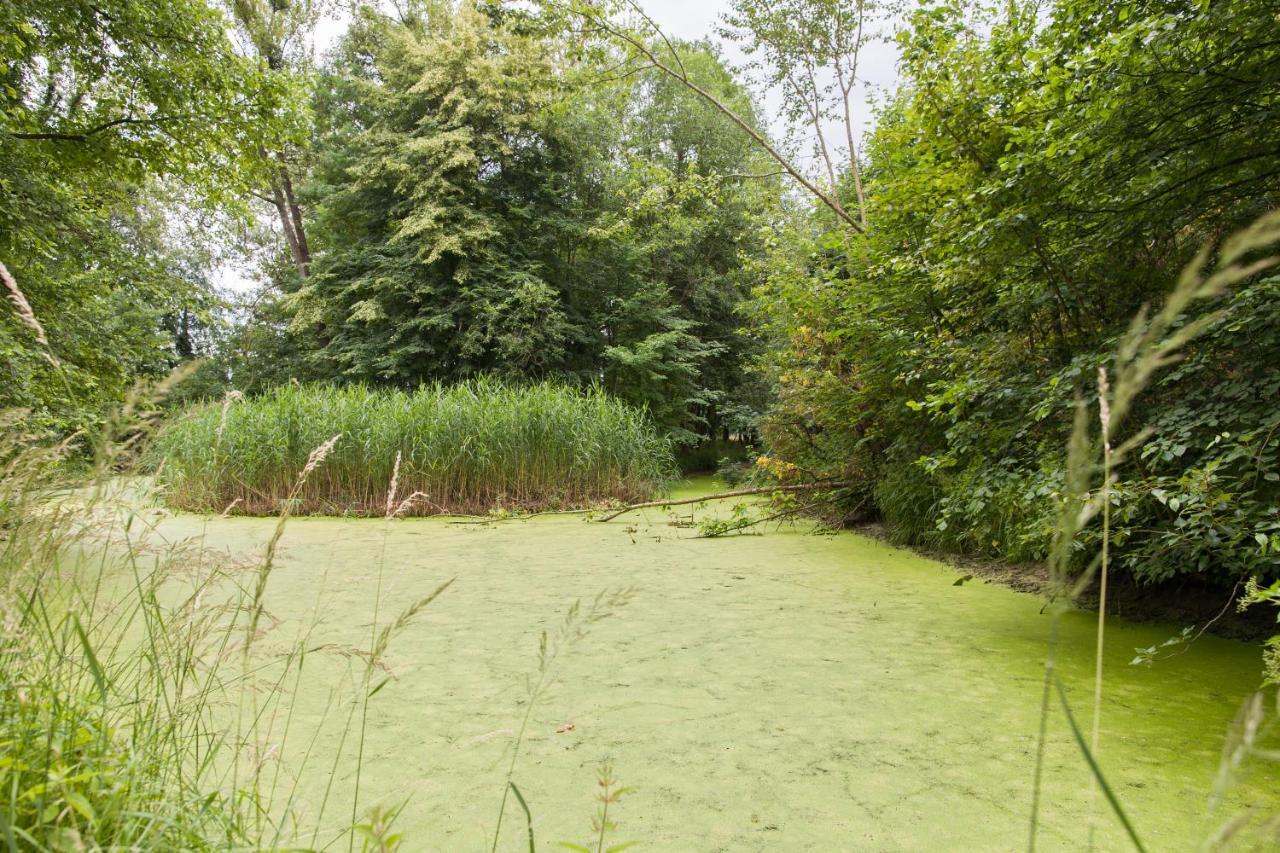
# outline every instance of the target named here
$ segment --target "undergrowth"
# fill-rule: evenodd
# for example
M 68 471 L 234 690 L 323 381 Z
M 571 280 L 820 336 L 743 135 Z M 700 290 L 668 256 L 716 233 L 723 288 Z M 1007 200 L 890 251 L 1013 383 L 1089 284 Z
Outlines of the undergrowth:
M 1224 241 L 1219 249 L 1207 245 L 1183 271 L 1178 283 L 1157 312 L 1140 311 L 1117 345 L 1109 367 L 1098 367 L 1095 399 L 1097 430 L 1089 426 L 1095 417 L 1090 399 L 1075 397 L 1073 426 L 1065 456 L 1061 488 L 1052 495 L 1058 508 L 1048 562 L 1054 595 L 1046 606 L 1053 615 L 1043 685 L 1028 848 L 1034 851 L 1038 840 L 1048 730 L 1053 706 L 1057 706 L 1089 769 L 1095 810 L 1100 795 L 1136 850 L 1146 850 L 1138 827 L 1107 780 L 1100 738 L 1105 687 L 1104 658 L 1109 577 L 1114 568 L 1112 546 L 1124 538 L 1123 519 L 1132 496 L 1121 489 L 1124 468 L 1134 466 L 1168 441 L 1161 424 L 1132 426 L 1140 417 L 1139 398 L 1170 366 L 1183 363 L 1188 345 L 1219 327 L 1230 308 L 1222 308 L 1189 321 L 1185 317 L 1197 303 L 1213 301 L 1280 262 L 1280 257 L 1266 255 L 1280 240 L 1280 214 L 1272 213 Z M 1098 588 L 1097 642 L 1090 731 L 1088 737 L 1076 718 L 1068 691 L 1057 672 L 1058 619 L 1090 586 Z M 1246 700 L 1227 738 L 1212 802 L 1218 803 L 1246 760 L 1275 761 L 1278 755 L 1266 746 L 1280 716 L 1280 693 L 1258 692 Z M 1219 816 L 1220 826 L 1204 843 L 1207 850 L 1233 845 L 1269 849 L 1280 841 L 1280 824 L 1274 815 L 1247 813 Z M 1250 581 L 1242 605 L 1271 601 L 1256 579 Z M 1098 811 L 1093 810 L 1087 826 L 1087 845 L 1093 849 Z

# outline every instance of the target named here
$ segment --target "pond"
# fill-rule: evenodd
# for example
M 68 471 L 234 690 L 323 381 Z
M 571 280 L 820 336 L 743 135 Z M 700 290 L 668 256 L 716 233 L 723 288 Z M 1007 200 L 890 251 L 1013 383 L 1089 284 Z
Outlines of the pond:
M 599 525 L 570 515 L 479 526 L 434 519 L 383 521 L 301 518 L 290 521 L 267 593 L 267 609 L 277 621 L 261 648 L 281 650 L 308 633 L 304 677 L 285 700 L 293 712 L 283 770 L 300 776 L 294 808 L 313 816 L 335 769 L 325 822 L 338 827 L 349 819 L 356 744 L 339 736 L 358 663 L 341 649 L 367 648 L 380 576 L 382 622 L 449 578 L 457 581 L 394 641 L 388 662 L 393 678 L 372 700 L 364 753 L 361 803 L 407 803 L 398 822 L 408 849 L 488 850 L 529 677 L 536 675 L 539 634 L 557 629 L 572 602 L 626 586 L 634 594 L 558 659 L 554 685 L 533 710 L 514 778 L 529 805 L 540 848 L 591 838 L 597 768 L 606 758 L 629 793 L 612 809 L 613 842 L 635 841 L 648 850 L 1026 849 L 1049 617 L 1039 598 L 977 580 L 956 587 L 956 569 L 857 534 L 820 535 L 798 528 L 730 538 L 698 539 L 659 508 Z M 1225 731 L 1260 677 L 1260 652 L 1250 645 L 1208 637 L 1152 668 L 1129 665 L 1136 648 L 1162 641 L 1182 626 L 1135 625 L 1109 622 L 1100 758 L 1103 768 L 1149 849 L 1192 849 L 1215 827 L 1248 805 L 1280 809 L 1277 765 L 1249 765 L 1217 811 L 1208 810 Z M 1040 849 L 1082 848 L 1090 804 L 1089 776 L 1058 706 L 1054 706 L 1042 793 Z M 1090 726 L 1094 616 L 1070 612 L 1062 621 L 1059 665 L 1081 727 Z M 160 522 L 166 538 L 203 537 L 208 547 L 243 553 L 263 546 L 275 520 L 180 516 Z M 524 813 L 511 801 L 500 849 L 526 850 Z M 1123 849 L 1125 836 L 1099 797 L 1099 848 Z

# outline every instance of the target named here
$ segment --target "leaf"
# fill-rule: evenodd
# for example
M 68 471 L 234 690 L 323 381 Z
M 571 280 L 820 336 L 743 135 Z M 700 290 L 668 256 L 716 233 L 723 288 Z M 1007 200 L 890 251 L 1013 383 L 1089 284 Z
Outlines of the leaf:
M 73 621 L 75 629 L 86 655 L 87 660 L 103 703 L 107 702 L 107 682 L 101 666 L 92 648 L 86 633 L 77 615 L 73 615 Z
M 529 853 L 536 853 L 535 839 L 534 835 L 532 814 L 522 794 L 514 782 L 509 782 L 509 787 L 517 799 L 526 816 L 528 844 Z
M 1136 849 L 1141 853 L 1145 853 L 1145 848 L 1087 745 L 1072 713 L 1065 689 L 1060 678 L 1055 677 L 1055 683 L 1066 718 L 1074 738 L 1098 784 Z
M 65 795 L 67 802 L 74 810 L 91 823 L 96 822 L 96 814 L 87 798 L 81 793 L 74 791 L 68 791 Z

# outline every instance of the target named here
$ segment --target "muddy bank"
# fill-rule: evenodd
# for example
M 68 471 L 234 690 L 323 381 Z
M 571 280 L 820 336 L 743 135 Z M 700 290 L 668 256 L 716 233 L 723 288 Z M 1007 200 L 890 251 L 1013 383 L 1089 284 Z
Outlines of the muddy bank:
M 1152 586 L 1140 586 L 1124 574 L 1113 575 L 1108 594 L 1108 613 L 1137 622 L 1158 623 L 1250 643 L 1260 643 L 1277 632 L 1275 610 L 1260 606 L 1240 612 L 1235 604 L 1244 584 L 1231 588 L 1185 579 Z M 1023 592 L 1048 597 L 1053 591 L 1046 565 L 1036 563 L 1004 563 L 917 546 L 901 546 L 926 558 L 950 565 L 962 575 L 970 575 Z M 866 523 L 851 527 L 852 532 L 892 544 L 887 528 L 882 523 Z M 1096 584 L 1083 592 L 1076 603 L 1079 608 L 1096 612 L 1099 601 Z

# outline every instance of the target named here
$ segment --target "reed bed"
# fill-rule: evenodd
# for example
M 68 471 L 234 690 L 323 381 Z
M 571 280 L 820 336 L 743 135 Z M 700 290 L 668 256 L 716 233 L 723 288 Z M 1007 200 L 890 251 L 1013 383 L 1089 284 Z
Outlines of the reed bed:
M 647 414 L 612 398 L 599 389 L 578 390 L 550 383 L 516 387 L 488 379 L 451 386 L 427 385 L 412 393 L 363 387 L 286 386 L 260 397 L 199 405 L 181 414 L 156 437 L 158 480 L 170 505 L 187 511 L 274 515 L 289 500 L 293 514 L 384 515 L 388 483 L 398 476 L 399 493 L 419 495 L 404 508 L 404 514 L 481 513 L 495 510 L 534 511 L 583 508 L 615 501 L 647 500 L 665 488 L 675 469 L 670 443 L 656 432 Z M 311 450 L 335 435 L 341 436 L 326 462 L 296 495 L 290 494 Z

